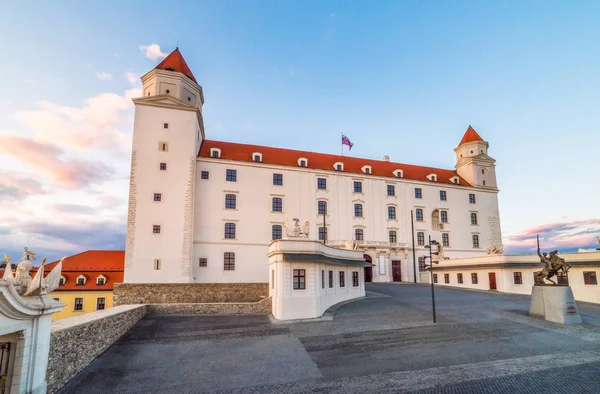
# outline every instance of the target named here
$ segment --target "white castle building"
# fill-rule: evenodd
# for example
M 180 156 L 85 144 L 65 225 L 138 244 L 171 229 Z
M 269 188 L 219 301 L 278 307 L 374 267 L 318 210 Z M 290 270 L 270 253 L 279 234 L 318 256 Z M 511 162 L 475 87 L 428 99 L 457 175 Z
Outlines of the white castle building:
M 488 145 L 470 125 L 456 149 L 456 169 L 439 169 L 393 162 L 386 156 L 381 160 L 375 160 L 210 140 L 205 138 L 202 110 L 205 95 L 177 48 L 155 68 L 143 76 L 143 97 L 134 99 L 135 111 L 125 263 L 125 283 L 187 283 L 268 282 L 268 247 L 272 240 L 285 237 L 285 220 L 291 228 L 291 218 L 299 218 L 301 227 L 308 221 L 309 239 L 325 239 L 327 245 L 361 250 L 374 265 L 365 272 L 366 280 L 381 282 L 414 280 L 413 235 L 417 257 L 425 255 L 429 236 L 443 244 L 444 257 L 472 257 L 485 255 L 488 247 L 502 245 L 494 159 L 488 156 Z M 411 211 L 414 212 L 414 233 L 411 227 Z

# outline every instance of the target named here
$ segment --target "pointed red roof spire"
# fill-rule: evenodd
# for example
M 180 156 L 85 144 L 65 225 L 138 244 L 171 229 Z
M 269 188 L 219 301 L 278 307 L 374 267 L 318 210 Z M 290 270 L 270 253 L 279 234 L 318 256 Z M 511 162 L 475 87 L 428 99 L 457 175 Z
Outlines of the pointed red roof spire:
M 484 141 L 477 132 L 473 129 L 471 125 L 470 124 L 458 146 L 460 146 L 469 142 L 480 141 Z
M 166 70 L 179 72 L 185 75 L 197 83 L 195 78 L 191 71 L 180 52 L 177 48 L 167 56 L 163 61 L 158 64 L 155 68 L 156 69 Z

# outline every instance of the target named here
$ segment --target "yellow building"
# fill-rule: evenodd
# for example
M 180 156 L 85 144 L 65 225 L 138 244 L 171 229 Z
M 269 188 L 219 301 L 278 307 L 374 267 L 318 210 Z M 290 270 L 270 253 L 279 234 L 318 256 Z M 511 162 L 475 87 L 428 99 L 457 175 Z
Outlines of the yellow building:
M 124 258 L 124 251 L 112 251 L 91 250 L 65 258 L 63 263 L 60 287 L 48 295 L 67 305 L 61 311 L 53 315 L 53 320 L 57 320 L 112 307 L 113 303 L 113 284 L 123 282 Z M 45 265 L 45 273 L 49 273 L 59 261 Z

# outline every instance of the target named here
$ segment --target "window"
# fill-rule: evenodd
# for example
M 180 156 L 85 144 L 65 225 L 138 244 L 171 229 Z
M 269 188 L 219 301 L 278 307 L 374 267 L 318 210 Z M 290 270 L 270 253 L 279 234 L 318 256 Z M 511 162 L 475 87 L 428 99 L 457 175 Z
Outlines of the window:
M 446 191 L 442 191 L 444 190 L 440 191 L 440 200 L 442 201 L 446 201 L 447 199 Z
M 159 151 L 168 152 L 168 143 L 166 142 L 159 142 Z
M 388 206 L 388 219 L 396 219 L 396 208 L 393 206 Z
M 389 233 L 389 242 L 393 244 L 395 244 L 397 241 L 397 236 L 396 231 L 392 230 L 390 230 Z
M 569 285 L 568 274 L 564 274 L 563 272 L 558 272 L 556 276 L 557 276 L 557 284 L 560 285 Z
M 329 288 L 333 288 L 333 271 L 328 271 L 328 286 Z
M 321 270 L 321 288 L 324 289 L 325 287 L 325 270 Z
M 447 211 L 440 211 L 440 222 L 443 223 L 448 223 L 448 215 Z
M 226 181 L 232 182 L 236 182 L 237 180 L 237 171 L 232 169 L 227 169 L 226 172 Z
M 416 221 L 422 222 L 423 220 L 423 209 L 418 208 L 417 210 L 416 208 Z
M 299 162 L 299 166 L 302 167 L 306 167 L 307 165 L 307 161 L 305 160 L 300 160 Z
M 362 182 L 355 181 L 354 184 L 354 193 L 362 193 Z
M 161 196 L 162 198 L 161 193 L 154 193 L 154 200 L 155 202 L 159 202 L 163 199 L 161 199 Z
M 236 209 L 236 195 L 234 194 L 226 194 L 225 199 L 225 209 Z
M 483 186 L 487 185 L 486 184 L 486 182 L 484 179 L 482 182 Z
M 419 258 L 418 256 L 419 272 L 426 272 L 426 261 L 425 257 L 421 256 Z
M 220 152 L 217 150 L 212 150 L 211 153 L 211 157 L 214 158 L 219 158 L 220 156 Z
M 449 278 L 449 274 L 447 273 L 445 274 L 444 275 L 444 282 L 447 284 L 451 283 L 450 282 Z
M 207 267 L 207 258 L 199 258 L 199 267 Z
M 261 156 L 259 155 L 254 155 L 253 157 L 253 161 L 256 162 L 261 162 Z
M 481 171 L 482 174 L 485 174 L 485 170 L 483 168 Z
M 294 269 L 293 272 L 293 289 L 296 290 L 305 289 L 305 269 Z
M 159 259 L 154 259 L 153 264 L 154 271 L 155 270 L 160 270 L 161 268 L 161 260 Z
M 235 239 L 236 235 L 236 224 L 234 223 L 225 223 L 225 233 L 224 235 L 225 239 Z
M 453 183 L 455 184 L 459 184 L 459 179 L 457 178 L 453 178 Z
M 327 202 L 325 201 L 318 201 L 318 214 L 322 215 L 327 214 Z
M 169 128 L 169 124 L 168 123 L 164 123 L 163 125 L 164 129 L 168 129 Z M 167 92 L 168 94 L 168 91 Z
M 275 196 L 272 200 L 272 212 L 282 212 L 282 198 L 276 197 Z
M 370 174 L 371 171 L 369 167 L 365 167 L 364 169 L 364 173 L 366 174 Z
M 235 270 L 235 253 L 231 252 L 225 252 L 224 255 L 224 270 Z
M 76 281 L 76 285 L 79 286 L 84 286 L 86 281 L 84 277 L 78 277 Z
M 477 213 L 470 213 L 471 223 L 471 225 L 476 225 L 478 224 L 477 217 Z
M 105 297 L 98 297 L 97 299 L 97 303 L 96 310 L 103 310 L 105 309 L 105 305 L 106 301 Z
M 282 226 L 280 225 L 274 224 L 276 225 L 272 225 L 272 239 L 275 240 L 282 239 Z
M 445 247 L 449 247 L 449 234 L 447 233 L 442 233 L 442 245 Z
M 584 271 L 583 274 L 584 280 L 584 284 L 587 285 L 597 285 L 597 280 L 596 271 Z
M 66 281 L 67 280 L 63 277 L 61 277 L 59 281 L 59 285 L 61 286 L 65 285 Z
M 355 240 L 358 241 L 362 241 L 363 239 L 363 230 L 361 229 L 355 229 Z
M 343 169 L 343 165 L 341 164 L 336 164 L 335 168 L 337 172 L 338 171 L 342 171 Z
M 422 232 L 417 232 L 417 243 L 419 246 L 423 246 L 425 243 L 424 233 Z
M 327 183 L 325 178 L 318 178 L 317 181 L 317 185 L 318 189 L 322 190 L 326 190 L 327 188 Z
M 165 162 L 161 163 L 160 162 L 160 167 L 159 167 L 161 171 L 166 171 L 167 169 L 167 163 L 163 163 Z
M 210 179 L 209 178 L 209 171 L 201 171 L 201 179 L 206 180 Z
M 58 297 L 53 297 L 53 300 L 58 301 L 60 301 L 60 298 Z
M 438 283 L 438 274 L 433 274 L 433 281 L 434 283 Z
M 478 274 L 476 273 L 472 273 L 471 276 L 472 284 L 478 284 Z
M 415 188 L 414 190 L 415 194 L 415 198 L 421 199 L 422 197 L 422 189 L 420 188 Z
M 319 227 L 319 240 L 324 241 L 326 241 L 327 235 L 327 229 L 324 227 Z
M 457 283 L 459 284 L 463 284 L 463 274 L 461 273 L 457 273 Z
M 397 178 L 402 178 L 403 176 L 403 171 L 401 170 L 396 170 L 395 169 L 394 174 Z
M 473 248 L 479 248 L 479 236 L 477 235 L 472 235 L 472 238 Z
M 344 271 L 340 271 L 339 274 L 339 286 L 340 288 L 345 287 L 345 273 Z
M 387 196 L 395 196 L 395 186 L 393 185 L 387 185 Z
M 273 174 L 273 185 L 277 185 L 282 186 L 283 184 L 283 175 L 281 174 Z
M 477 203 L 476 202 L 475 194 L 469 194 L 469 203 L 473 204 Z
M 353 287 L 359 287 L 359 272 L 357 271 L 353 271 L 352 274 L 352 279 Z
M 431 175 L 431 176 L 430 180 L 434 182 L 438 181 L 437 180 L 437 176 L 435 175 Z
M 161 233 L 161 226 L 159 225 L 153 225 L 153 232 L 154 234 L 158 234 Z
M 363 215 L 363 209 L 362 204 L 354 204 L 354 216 L 357 217 L 362 217 Z
M 76 297 L 74 303 L 74 311 L 82 311 L 83 309 L 83 298 Z
M 514 272 L 513 275 L 514 280 L 514 284 L 522 284 L 522 273 L 520 272 Z
M 98 286 L 102 286 L 105 285 L 106 281 L 105 277 L 101 276 L 100 276 L 96 279 L 96 283 Z

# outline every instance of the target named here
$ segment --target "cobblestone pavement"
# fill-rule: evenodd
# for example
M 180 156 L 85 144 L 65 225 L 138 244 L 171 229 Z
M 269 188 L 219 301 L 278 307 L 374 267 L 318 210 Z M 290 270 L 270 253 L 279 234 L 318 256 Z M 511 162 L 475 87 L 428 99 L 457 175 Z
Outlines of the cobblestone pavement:
M 430 290 L 427 286 L 408 284 L 370 284 L 367 289 L 388 297 L 371 297 L 347 304 L 334 311 L 332 320 L 273 324 L 266 316 L 147 316 L 62 389 L 63 393 L 104 393 L 108 392 L 147 393 L 194 393 L 205 392 L 284 393 L 324 392 L 329 393 L 390 393 L 395 392 L 447 393 L 598 393 L 600 385 L 600 305 L 579 303 L 584 325 L 564 326 L 529 317 L 527 313 L 529 298 L 524 296 L 444 288 L 436 288 L 437 324 L 432 324 Z

